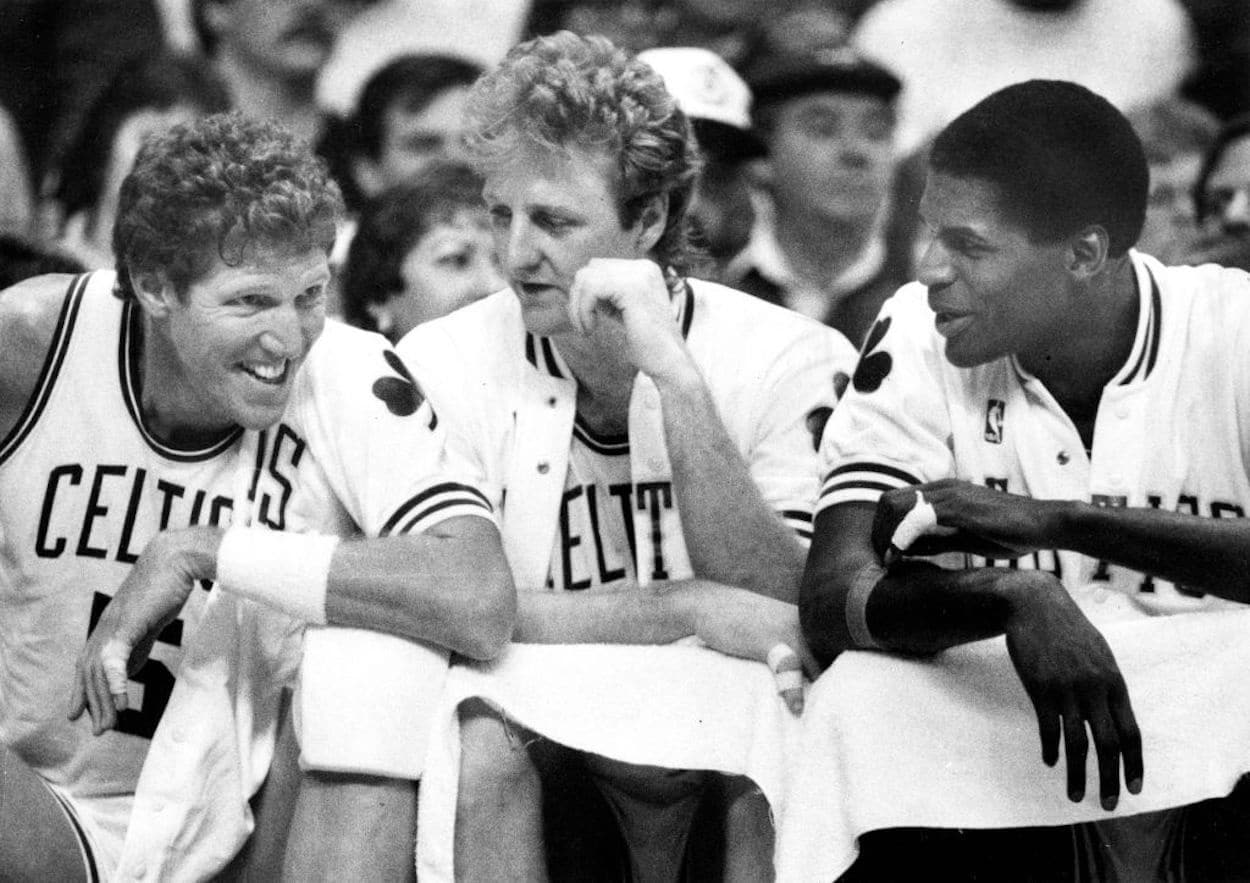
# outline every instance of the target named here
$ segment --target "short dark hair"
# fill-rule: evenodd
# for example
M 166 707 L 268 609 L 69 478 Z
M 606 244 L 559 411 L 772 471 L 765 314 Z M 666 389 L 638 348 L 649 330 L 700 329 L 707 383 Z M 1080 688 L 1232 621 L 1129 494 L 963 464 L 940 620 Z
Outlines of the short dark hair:
M 436 159 L 414 176 L 410 182 L 384 191 L 364 206 L 342 270 L 340 293 L 344 319 L 351 324 L 370 330 L 378 330 L 368 305 L 383 304 L 404 290 L 401 268 L 407 253 L 437 225 L 454 221 L 458 213 L 465 210 L 485 211 L 482 195 L 482 177 L 465 162 L 448 159 Z
M 580 36 L 566 30 L 515 45 L 497 68 L 476 81 L 467 112 L 467 143 L 475 165 L 482 170 L 510 156 L 525 145 L 558 152 L 579 149 L 603 150 L 616 159 L 617 212 L 624 228 L 635 224 L 651 197 L 668 196 L 667 224 L 652 254 L 659 263 L 684 272 L 688 264 L 689 230 L 686 217 L 701 161 L 691 124 L 654 69 L 600 35 Z
M 342 206 L 340 191 L 310 147 L 275 122 L 252 120 L 236 112 L 205 117 L 150 138 L 140 150 L 133 169 L 122 183 L 112 241 L 118 275 L 118 296 L 132 298 L 131 274 L 157 273 L 181 295 L 219 259 L 232 266 L 242 263 L 254 247 L 293 253 L 315 248 L 330 252 Z
M 1091 225 L 1103 226 L 1109 236 L 1109 255 L 1119 258 L 1136 242 L 1144 223 L 1148 194 L 1149 172 L 1142 144 L 1127 119 L 1110 102 L 1084 87 L 1067 81 L 1031 80 L 1000 89 L 955 119 L 937 136 L 930 153 L 929 168 L 936 173 L 985 181 L 997 189 L 1002 210 L 1023 226 L 1035 240 L 1054 243 Z
M 370 77 L 361 90 L 352 119 L 356 151 L 376 160 L 380 158 L 385 134 L 386 115 L 389 109 L 399 103 L 409 112 L 420 112 L 442 93 L 455 87 L 471 85 L 484 71 L 478 64 L 461 57 L 437 53 L 423 54 L 403 54 L 380 68 Z
M 1250 112 L 1232 118 L 1225 123 L 1210 146 L 1203 159 L 1194 187 L 1192 195 L 1197 220 L 1201 222 L 1205 220 L 1208 213 L 1207 201 L 1205 195 L 1208 182 L 1216 167 L 1231 144 L 1250 135 Z

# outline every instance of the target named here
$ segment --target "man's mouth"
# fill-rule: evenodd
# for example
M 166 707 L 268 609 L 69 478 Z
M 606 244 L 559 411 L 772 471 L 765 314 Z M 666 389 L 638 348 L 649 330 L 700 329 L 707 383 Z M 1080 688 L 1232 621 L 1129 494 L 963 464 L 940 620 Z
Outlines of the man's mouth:
M 258 381 L 267 385 L 278 386 L 282 385 L 286 380 L 290 365 L 290 359 L 284 359 L 274 362 L 246 362 L 241 365 L 242 370 Z
M 939 334 L 948 339 L 963 331 L 971 322 L 973 318 L 972 314 L 947 311 L 937 311 L 935 317 L 935 327 Z

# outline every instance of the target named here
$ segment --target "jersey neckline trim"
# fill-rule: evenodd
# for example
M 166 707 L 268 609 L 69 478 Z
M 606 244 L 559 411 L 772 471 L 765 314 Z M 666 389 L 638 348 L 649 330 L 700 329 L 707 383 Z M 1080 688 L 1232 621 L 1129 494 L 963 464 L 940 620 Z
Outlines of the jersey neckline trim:
M 78 315 L 90 274 L 79 274 L 73 278 L 69 284 L 52 339 L 34 391 L 18 420 L 6 438 L 0 439 L 0 464 L 8 459 L 18 448 L 33 429 L 46 405 L 66 355 L 69 343 Z
M 144 421 L 140 405 L 139 366 L 140 351 L 138 346 L 140 313 L 132 301 L 124 301 L 118 352 L 120 378 L 125 406 L 140 434 L 151 449 L 169 460 L 180 462 L 191 462 L 212 459 L 229 449 L 242 435 L 243 429 L 237 426 L 227 430 L 223 436 L 207 445 L 183 447 L 162 442 L 149 428 Z
M 598 433 L 579 415 L 575 415 L 573 431 L 574 436 L 591 451 L 599 455 L 610 456 L 628 455 L 630 451 L 629 433 L 619 434 Z

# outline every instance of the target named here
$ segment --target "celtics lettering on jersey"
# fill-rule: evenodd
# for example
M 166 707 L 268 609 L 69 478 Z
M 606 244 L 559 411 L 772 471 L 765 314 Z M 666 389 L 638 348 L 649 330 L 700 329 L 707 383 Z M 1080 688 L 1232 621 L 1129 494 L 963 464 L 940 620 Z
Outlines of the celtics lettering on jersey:
M 675 520 L 675 501 L 670 480 L 632 482 L 628 438 L 596 435 L 579 421 L 575 428 L 547 583 L 549 589 L 578 591 L 636 581 L 637 540 L 634 513 L 647 513 L 642 521 L 649 533 L 651 556 L 642 565 L 648 568 L 648 580 L 670 579 L 669 566 L 665 556 L 665 538 Z
M 1158 594 L 1161 587 L 1170 587 L 1183 596 L 1195 598 L 1203 597 L 1203 593 L 1156 579 L 1152 576 L 1111 564 L 1103 560 L 1084 559 L 1083 565 L 1082 582 L 1114 584 L 1115 588 L 1147 594 Z M 1146 493 L 1144 505 L 1153 509 L 1165 509 L 1188 515 L 1216 518 L 1245 518 L 1245 508 L 1237 503 L 1215 500 L 1201 500 L 1197 495 L 1181 493 L 1165 504 L 1164 495 L 1157 493 Z M 1045 570 L 1062 579 L 1064 575 L 1061 555 L 1053 550 L 1041 550 L 1017 559 L 989 559 L 969 555 L 968 566 L 987 566 Z M 1130 501 L 1126 495 L 1091 494 L 1090 502 L 1095 506 L 1127 507 Z M 1020 492 L 1009 487 L 1009 479 L 986 477 L 984 483 L 989 487 L 1006 492 Z
M 237 469 L 237 447 L 220 457 L 228 462 L 204 473 L 210 487 L 196 486 L 196 470 L 172 469 L 168 475 L 151 465 L 147 468 L 121 463 L 67 463 L 54 466 L 48 473 L 39 507 L 39 522 L 33 536 L 34 554 L 39 559 L 78 558 L 116 565 L 133 565 L 149 540 L 161 530 L 200 525 L 225 526 L 230 523 L 234 501 L 225 492 Z M 168 703 L 185 636 L 197 625 L 204 598 L 202 591 L 193 593 L 178 616 L 160 632 L 147 662 L 130 678 L 128 710 L 120 714 L 117 731 L 150 740 Z M 273 430 L 260 433 L 249 497 L 256 500 L 256 522 L 279 530 L 284 526 L 306 444 L 284 424 Z M 87 635 L 95 628 L 115 589 L 104 581 L 93 581 Z M 200 589 L 207 590 L 211 584 L 201 580 Z

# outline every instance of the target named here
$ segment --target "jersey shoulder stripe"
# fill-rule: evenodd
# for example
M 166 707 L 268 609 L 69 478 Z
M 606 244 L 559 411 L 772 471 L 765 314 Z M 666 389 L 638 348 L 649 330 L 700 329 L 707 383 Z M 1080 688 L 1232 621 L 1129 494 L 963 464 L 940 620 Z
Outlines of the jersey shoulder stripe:
M 432 514 L 453 505 L 463 505 L 479 514 L 483 511 L 488 514 L 493 513 L 493 508 L 482 491 L 471 485 L 455 482 L 444 482 L 432 486 L 419 493 L 398 507 L 379 532 L 381 536 L 419 532 L 425 522 Z
M 66 355 L 90 274 L 79 274 L 70 282 L 50 345 L 33 394 L 16 424 L 5 439 L 0 439 L 0 464 L 10 457 L 35 426 L 49 398 Z
M 876 502 L 881 494 L 898 488 L 921 484 L 920 480 L 904 470 L 885 464 L 860 461 L 841 465 L 830 472 L 823 483 L 818 508 L 823 509 L 836 504 L 850 502 Z

